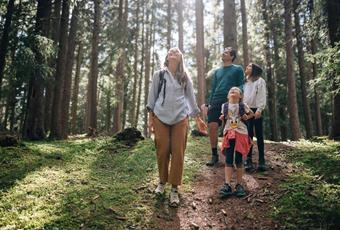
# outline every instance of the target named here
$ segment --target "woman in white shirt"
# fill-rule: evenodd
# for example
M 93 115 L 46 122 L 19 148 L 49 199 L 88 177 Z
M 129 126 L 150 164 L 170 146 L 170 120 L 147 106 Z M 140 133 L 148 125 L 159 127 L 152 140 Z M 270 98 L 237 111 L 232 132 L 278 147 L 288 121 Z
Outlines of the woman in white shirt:
M 246 68 L 245 75 L 246 73 L 246 82 L 244 86 L 244 101 L 251 109 L 254 113 L 254 118 L 248 120 L 248 132 L 251 139 L 253 139 L 254 133 L 254 127 L 255 129 L 255 134 L 257 139 L 257 143 L 259 155 L 258 168 L 256 168 L 260 171 L 265 171 L 266 169 L 264 154 L 263 124 L 262 113 L 266 105 L 266 84 L 265 80 L 261 76 L 263 70 L 258 64 L 250 63 Z M 248 171 L 253 169 L 252 154 L 252 147 L 247 157 L 247 161 L 245 163 L 245 169 Z

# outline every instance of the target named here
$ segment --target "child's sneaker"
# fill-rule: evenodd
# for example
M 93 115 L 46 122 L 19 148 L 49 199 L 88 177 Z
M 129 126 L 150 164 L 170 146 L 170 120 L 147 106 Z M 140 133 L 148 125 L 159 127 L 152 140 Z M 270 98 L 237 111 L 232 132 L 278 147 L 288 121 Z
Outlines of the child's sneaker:
M 228 197 L 232 195 L 232 189 L 230 185 L 226 183 L 225 183 L 223 187 L 221 188 L 219 192 L 220 198 L 224 198 Z
M 154 192 L 155 192 L 156 195 L 159 195 L 164 194 L 165 188 L 165 184 L 159 183 L 157 187 Z
M 169 201 L 169 205 L 172 207 L 178 207 L 180 202 L 179 197 L 179 195 L 177 189 L 171 189 Z
M 267 170 L 267 168 L 265 164 L 264 163 L 260 163 L 257 168 L 258 171 L 263 172 Z
M 235 195 L 238 197 L 242 197 L 246 195 L 245 189 L 244 188 L 241 184 L 237 184 L 235 188 Z

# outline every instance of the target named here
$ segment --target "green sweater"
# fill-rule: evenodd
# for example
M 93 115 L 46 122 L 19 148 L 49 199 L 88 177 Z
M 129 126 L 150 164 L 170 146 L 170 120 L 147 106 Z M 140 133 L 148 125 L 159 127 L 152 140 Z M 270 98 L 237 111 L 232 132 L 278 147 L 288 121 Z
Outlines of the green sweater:
M 243 90 L 244 78 L 244 72 L 241 66 L 233 64 L 232 65 L 224 67 L 218 68 L 215 72 L 212 80 L 212 84 L 211 91 L 209 99 L 209 105 L 220 105 L 225 102 L 227 101 L 227 96 L 230 89 L 231 88 L 235 86 L 241 88 L 239 89 Z

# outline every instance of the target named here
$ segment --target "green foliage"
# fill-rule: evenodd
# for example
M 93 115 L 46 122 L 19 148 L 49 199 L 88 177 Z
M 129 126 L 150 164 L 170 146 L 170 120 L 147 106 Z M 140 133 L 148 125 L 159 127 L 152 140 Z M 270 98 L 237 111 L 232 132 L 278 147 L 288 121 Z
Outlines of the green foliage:
M 286 182 L 280 186 L 281 197 L 274 206 L 274 217 L 280 220 L 283 225 L 283 229 L 339 229 L 340 225 L 340 160 L 339 143 L 332 142 L 325 139 L 320 141 L 301 141 L 297 143 L 297 148 L 288 154 L 288 158 L 298 170 L 297 173 L 291 174 Z
M 340 43 L 338 43 L 333 47 L 328 47 L 323 50 L 320 51 L 314 55 L 310 55 L 309 58 L 310 62 L 315 61 L 321 66 L 319 73 L 319 75 L 317 79 L 311 80 L 311 84 L 313 88 L 317 85 L 323 85 L 327 88 L 333 90 L 330 92 L 336 93 L 336 94 L 340 92 L 340 87 L 333 87 L 335 86 L 339 86 L 340 84 Z

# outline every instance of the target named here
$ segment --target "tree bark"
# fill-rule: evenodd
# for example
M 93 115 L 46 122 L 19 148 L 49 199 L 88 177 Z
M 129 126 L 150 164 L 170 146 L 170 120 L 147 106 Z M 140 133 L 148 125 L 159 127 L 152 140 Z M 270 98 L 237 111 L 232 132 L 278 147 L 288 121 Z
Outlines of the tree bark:
M 71 129 L 73 134 L 75 134 L 77 129 L 77 118 L 78 98 L 79 91 L 80 75 L 80 71 L 83 58 L 83 46 L 80 42 L 78 45 L 78 46 L 76 66 L 76 70 L 75 75 L 73 88 L 72 93 L 72 98 L 71 117 Z
M 138 76 L 139 76 L 138 69 L 138 64 L 139 58 L 138 60 L 139 51 L 138 47 L 139 35 L 140 28 L 139 27 L 139 17 L 140 5 L 138 1 L 137 3 L 136 16 L 136 22 L 134 48 L 134 60 L 133 69 L 134 75 L 133 80 L 132 99 L 132 106 L 130 109 L 129 120 L 132 127 L 136 127 L 137 125 L 135 117 L 136 117 L 137 94 Z
M 180 0 L 177 2 L 177 6 L 178 22 L 178 46 L 182 53 L 184 53 L 184 47 L 183 36 L 184 32 L 183 27 L 183 20 L 184 22 L 183 15 L 183 8 L 185 0 Z
M 270 46 L 270 38 L 269 27 L 270 25 L 267 10 L 268 6 L 267 8 L 266 0 L 262 0 L 262 15 L 264 20 L 265 26 L 265 30 L 264 34 L 265 40 L 264 49 L 266 68 L 266 74 L 268 82 L 268 105 L 270 113 L 269 114 L 270 126 L 271 134 L 270 139 L 274 141 L 278 141 L 278 132 L 277 121 L 276 90 L 276 76 L 272 74 L 272 58 Z
M 241 4 L 241 10 L 242 28 L 242 37 L 243 59 L 244 69 L 249 63 L 248 44 L 247 26 L 247 16 L 246 11 L 245 0 L 240 0 Z
M 336 43 L 340 41 L 340 22 L 339 24 L 340 18 L 340 3 L 339 1 L 327 0 L 328 20 L 328 24 L 330 43 L 332 47 L 336 47 Z M 340 93 L 335 91 L 339 91 L 340 85 L 340 83 L 333 80 L 333 106 L 332 123 L 331 133 L 330 137 L 336 140 L 340 140 Z M 334 73 L 334 75 L 338 75 L 340 73 Z
M 292 22 L 291 18 L 292 14 L 292 0 L 284 0 L 285 16 L 285 32 L 286 54 L 287 75 L 288 91 L 288 108 L 290 124 L 291 132 L 291 139 L 295 141 L 301 137 L 300 128 L 299 118 L 298 113 L 296 89 L 294 73 L 293 50 L 292 37 L 293 39 L 292 32 Z
M 62 130 L 61 118 L 62 116 L 62 106 L 63 90 L 65 73 L 65 69 L 67 53 L 67 41 L 68 43 L 67 37 L 69 22 L 69 12 L 70 2 L 67 0 L 63 0 L 62 7 L 62 12 L 60 24 L 60 28 L 59 47 L 57 63 L 56 68 L 55 78 L 54 95 L 52 108 L 52 112 L 53 116 L 52 117 L 51 132 L 50 137 L 56 139 L 63 139 Z
M 54 80 L 56 79 L 50 79 L 46 81 L 45 98 L 45 104 L 44 106 L 45 110 L 44 115 L 45 113 L 45 119 L 44 123 L 45 131 L 47 131 L 51 129 L 52 116 L 52 107 L 54 95 Z M 57 45 L 59 41 L 60 23 L 60 16 L 61 12 L 62 0 L 55 0 L 53 6 L 53 10 L 52 17 L 50 21 L 51 29 L 51 37 L 55 44 L 56 45 Z M 56 63 L 56 59 L 53 58 L 50 62 L 51 67 L 55 69 Z
M 98 62 L 99 44 L 101 25 L 100 21 L 101 19 L 101 11 L 100 0 L 93 0 L 94 4 L 94 19 L 92 37 L 92 47 L 91 54 L 90 69 L 88 85 L 88 91 L 87 106 L 88 104 L 87 127 L 90 129 L 88 134 L 93 135 L 97 128 L 97 92 L 98 70 Z
M 224 0 L 224 24 L 223 28 L 224 40 L 224 47 L 232 47 L 237 50 L 237 40 L 236 21 L 235 1 L 236 0 Z
M 196 18 L 196 54 L 197 68 L 198 90 L 198 104 L 201 105 L 205 103 L 205 87 L 204 66 L 204 8 L 203 1 L 201 0 L 196 0 L 195 8 Z
M 1 100 L 1 95 L 2 89 L 1 91 L 3 77 L 4 75 L 4 71 L 6 63 L 6 58 L 9 40 L 9 35 L 11 24 L 13 14 L 14 10 L 14 6 L 15 0 L 9 0 L 8 4 L 7 5 L 7 11 L 5 17 L 5 21 L 1 39 L 0 42 L 0 98 Z
M 312 122 L 311 117 L 310 106 L 307 93 L 307 81 L 305 71 L 304 55 L 302 37 L 302 32 L 300 26 L 300 21 L 299 12 L 298 8 L 299 4 L 298 0 L 293 0 L 294 16 L 295 28 L 295 32 L 297 41 L 298 59 L 299 71 L 300 75 L 301 89 L 302 103 L 305 120 L 306 136 L 306 138 L 311 138 L 312 136 Z
M 145 72 L 144 91 L 145 89 L 144 96 L 144 121 L 144 125 L 143 132 L 145 137 L 149 136 L 147 126 L 148 128 L 148 114 L 146 109 L 147 99 L 149 91 L 150 71 L 150 30 L 151 24 L 149 20 L 150 11 L 147 8 L 146 23 L 145 43 L 145 52 L 144 50 L 145 56 Z
M 30 79 L 28 99 L 27 108 L 27 113 L 24 126 L 23 135 L 24 138 L 34 140 L 40 140 L 45 138 L 44 121 L 43 98 L 44 81 L 44 77 L 41 72 L 42 71 L 37 71 Z M 38 2 L 36 18 L 36 33 L 42 36 L 48 37 L 49 33 L 49 21 L 51 10 L 51 1 L 39 0 Z M 36 62 L 42 65 L 46 64 L 40 54 L 40 51 L 34 50 L 36 54 Z
M 172 2 L 171 0 L 167 0 L 167 49 L 168 51 L 171 47 L 171 38 L 172 22 L 172 7 L 171 2 Z
M 64 84 L 63 88 L 62 109 L 62 115 L 61 119 L 62 125 L 62 138 L 65 139 L 68 137 L 69 130 L 68 126 L 69 116 L 69 108 L 71 95 L 72 73 L 74 61 L 74 55 L 76 44 L 76 36 L 78 28 L 79 6 L 80 2 L 77 2 L 73 9 L 70 27 L 69 35 L 68 40 L 67 59 L 65 73 Z

